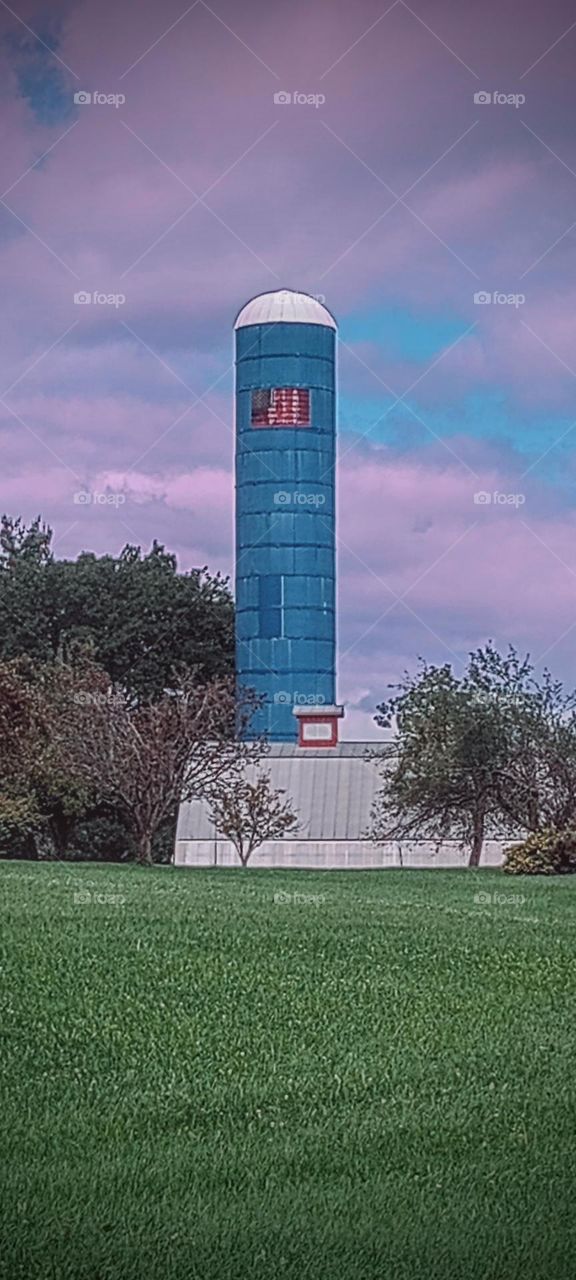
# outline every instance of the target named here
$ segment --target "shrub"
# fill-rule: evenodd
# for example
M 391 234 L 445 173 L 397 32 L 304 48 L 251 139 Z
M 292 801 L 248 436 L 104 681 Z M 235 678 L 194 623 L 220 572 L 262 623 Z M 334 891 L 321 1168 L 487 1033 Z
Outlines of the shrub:
M 34 831 L 42 819 L 37 808 L 34 795 L 30 792 L 6 789 L 0 792 L 0 858 L 18 858 L 35 857 Z
M 549 829 L 531 834 L 527 839 L 506 849 L 503 869 L 508 875 L 555 875 L 576 873 L 576 830 L 570 829 L 557 831 Z

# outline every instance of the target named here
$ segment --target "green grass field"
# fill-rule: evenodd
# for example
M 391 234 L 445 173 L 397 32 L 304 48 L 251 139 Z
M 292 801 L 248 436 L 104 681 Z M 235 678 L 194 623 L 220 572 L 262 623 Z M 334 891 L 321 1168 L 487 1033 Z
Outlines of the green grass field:
M 491 872 L 305 873 L 3 863 L 0 867 L 2 955 L 3 1101 L 2 1231 L 5 1274 L 12 1280 L 445 1280 L 570 1280 L 575 1272 L 576 884 L 571 880 L 512 880 Z

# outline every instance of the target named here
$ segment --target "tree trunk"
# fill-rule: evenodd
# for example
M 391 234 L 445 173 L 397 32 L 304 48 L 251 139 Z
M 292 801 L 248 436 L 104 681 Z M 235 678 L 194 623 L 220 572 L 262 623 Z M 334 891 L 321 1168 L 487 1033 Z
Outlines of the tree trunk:
M 139 835 L 137 845 L 136 859 L 139 865 L 149 866 L 153 864 L 152 851 L 152 841 L 150 833 L 146 832 Z
M 473 837 L 468 867 L 479 867 L 484 841 L 484 834 L 485 816 L 483 812 L 474 816 Z
M 61 805 L 55 805 L 51 814 L 49 822 L 50 831 L 54 844 L 58 856 L 65 857 L 69 846 L 70 837 L 74 823 L 74 819 L 65 813 Z

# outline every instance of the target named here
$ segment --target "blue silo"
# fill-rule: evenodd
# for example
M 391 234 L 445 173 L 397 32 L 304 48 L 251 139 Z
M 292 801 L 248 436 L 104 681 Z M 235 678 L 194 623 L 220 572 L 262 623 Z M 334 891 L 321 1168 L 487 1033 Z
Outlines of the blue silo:
M 273 742 L 295 742 L 298 733 L 294 707 L 332 707 L 335 701 L 335 367 L 336 323 L 324 306 L 309 295 L 283 290 L 258 296 L 243 307 L 235 323 L 236 339 L 236 643 L 238 684 L 252 687 L 267 700 L 251 725 L 253 733 L 264 733 Z

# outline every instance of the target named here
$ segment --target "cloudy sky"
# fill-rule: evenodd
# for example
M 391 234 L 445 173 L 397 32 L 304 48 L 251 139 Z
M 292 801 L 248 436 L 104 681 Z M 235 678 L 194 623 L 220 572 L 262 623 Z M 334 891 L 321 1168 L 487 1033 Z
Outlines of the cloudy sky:
M 268 1 L 104 0 L 0 0 L 0 426 L 2 449 L 0 508 L 28 519 L 40 512 L 54 527 L 57 555 L 120 550 L 127 541 L 147 547 L 155 536 L 178 554 L 182 568 L 203 564 L 230 573 L 233 543 L 232 322 L 247 297 L 286 286 L 322 296 L 340 325 L 339 601 L 340 697 L 348 703 L 347 737 L 369 735 L 373 706 L 419 655 L 460 665 L 468 650 L 488 638 L 516 645 L 572 682 L 576 665 L 576 131 L 576 15 L 567 1 L 485 0 L 480 6 L 447 0 L 295 0 L 278 6 Z M 75 303 L 78 292 L 113 300 Z

